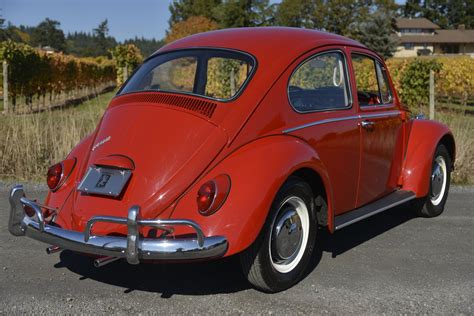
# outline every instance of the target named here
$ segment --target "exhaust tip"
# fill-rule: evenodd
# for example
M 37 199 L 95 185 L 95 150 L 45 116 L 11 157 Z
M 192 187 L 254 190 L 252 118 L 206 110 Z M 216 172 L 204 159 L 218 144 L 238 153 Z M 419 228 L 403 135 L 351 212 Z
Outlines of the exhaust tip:
M 98 268 L 101 267 L 102 267 L 108 264 L 116 261 L 120 259 L 121 258 L 115 257 L 101 257 L 103 258 L 98 258 L 94 260 L 94 267 Z
M 62 249 L 60 247 L 56 246 L 51 246 L 46 248 L 46 253 L 49 254 L 53 254 L 61 251 Z

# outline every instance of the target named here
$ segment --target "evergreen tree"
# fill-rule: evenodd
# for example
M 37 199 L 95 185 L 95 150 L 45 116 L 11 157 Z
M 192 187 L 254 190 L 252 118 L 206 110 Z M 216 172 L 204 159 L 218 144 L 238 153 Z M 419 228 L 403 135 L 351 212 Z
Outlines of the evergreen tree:
M 275 17 L 275 24 L 281 26 L 312 28 L 313 26 L 313 21 L 312 21 L 314 10 L 314 1 L 310 0 L 283 0 L 279 5 L 276 12 Z
M 396 49 L 398 41 L 394 34 L 392 19 L 384 13 L 379 11 L 373 14 L 365 21 L 359 23 L 355 23 L 351 32 L 350 37 L 359 41 L 385 58 L 392 57 Z
M 64 51 L 66 46 L 64 32 L 59 28 L 60 22 L 47 18 L 37 25 L 34 29 L 31 35 L 31 45 L 40 47 L 49 46 L 60 51 Z
M 414 18 L 423 17 L 428 19 L 442 28 L 457 28 L 460 24 L 464 24 L 469 29 L 474 28 L 474 0 L 407 0 L 403 8 L 402 13 L 403 16 L 409 18 Z
M 265 26 L 273 24 L 276 5 L 269 5 L 269 0 L 228 0 L 224 1 L 212 11 L 213 16 L 222 28 L 242 27 Z
M 108 24 L 108 20 L 106 19 L 100 23 L 97 28 L 93 29 L 94 36 L 97 47 L 96 53 L 95 51 L 94 56 L 107 56 L 111 57 L 109 50 L 117 45 L 115 38 L 108 36 L 109 29 Z
M 170 28 L 176 23 L 185 21 L 186 20 L 193 16 L 202 16 L 215 21 L 215 20 L 212 14 L 213 9 L 221 4 L 222 0 L 173 0 L 173 2 L 169 5 L 169 9 L 171 14 L 169 21 Z

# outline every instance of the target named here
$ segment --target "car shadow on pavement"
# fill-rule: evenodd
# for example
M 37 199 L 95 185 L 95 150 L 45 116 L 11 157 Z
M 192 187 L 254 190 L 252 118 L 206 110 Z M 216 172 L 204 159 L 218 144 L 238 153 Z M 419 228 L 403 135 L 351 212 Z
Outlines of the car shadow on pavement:
M 331 253 L 333 258 L 347 251 L 356 247 L 361 244 L 382 234 L 408 221 L 417 217 L 412 209 L 410 209 L 410 204 L 404 204 L 368 218 L 344 228 L 332 235 L 327 233 L 322 236 L 323 251 Z
M 316 269 L 322 257 L 324 252 L 331 254 L 332 259 L 358 246 L 408 221 L 417 217 L 414 211 L 410 209 L 410 204 L 403 204 L 399 206 L 358 222 L 332 234 L 329 233 L 325 228 L 318 231 L 316 247 L 314 248 L 312 259 L 309 265 L 306 276 Z
M 55 265 L 56 268 L 65 268 L 81 276 L 80 280 L 89 279 L 125 288 L 124 293 L 128 293 L 134 290 L 161 293 L 161 298 L 170 298 L 173 294 L 192 295 L 204 295 L 222 293 L 231 293 L 249 289 L 250 286 L 241 272 L 239 261 L 237 256 L 206 262 L 184 263 L 147 263 L 134 266 L 122 261 L 116 261 L 100 268 L 94 267 L 92 258 L 83 256 L 70 251 L 63 251 L 60 255 L 60 262 Z M 308 275 L 316 268 L 322 257 L 324 252 L 330 253 L 333 258 L 377 236 L 414 218 L 414 214 L 407 205 L 402 205 L 347 227 L 333 234 L 329 234 L 324 229 L 319 231 L 318 238 L 307 273 Z
M 80 280 L 89 279 L 125 288 L 124 293 L 128 293 L 135 290 L 160 293 L 162 298 L 170 298 L 173 294 L 196 295 L 202 295 L 237 292 L 250 288 L 241 272 L 238 258 L 234 256 L 224 259 L 205 262 L 183 263 L 145 263 L 138 265 L 131 265 L 124 261 L 117 261 L 96 269 L 93 264 L 93 259 L 70 251 L 63 251 L 60 255 L 60 262 L 55 265 L 56 268 L 65 268 L 82 276 Z

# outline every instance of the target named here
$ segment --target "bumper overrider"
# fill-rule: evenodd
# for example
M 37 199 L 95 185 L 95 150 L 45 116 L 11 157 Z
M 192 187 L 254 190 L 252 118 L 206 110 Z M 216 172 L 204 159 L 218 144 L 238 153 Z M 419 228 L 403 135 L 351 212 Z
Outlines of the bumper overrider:
M 158 219 L 152 220 L 140 219 L 140 206 L 133 206 L 128 210 L 128 218 L 108 216 L 94 216 L 88 222 L 84 232 L 66 230 L 45 221 L 42 210 L 44 206 L 25 197 L 23 187 L 19 185 L 12 188 L 10 195 L 11 211 L 9 221 L 9 232 L 16 236 L 26 236 L 52 245 L 52 249 L 64 249 L 111 259 L 118 258 L 125 258 L 129 264 L 137 264 L 142 260 L 192 260 L 216 258 L 224 255 L 228 247 L 228 243 L 225 237 L 219 236 L 205 237 L 199 225 L 193 221 L 176 219 Z M 156 228 L 166 232 L 173 232 L 174 226 L 189 226 L 196 232 L 196 237 L 174 239 L 170 237 L 152 238 L 144 238 L 139 235 L 139 226 L 146 226 Z M 91 231 L 94 224 L 99 222 L 106 222 L 126 225 L 129 230 L 126 237 L 92 235 Z M 34 215 L 30 217 L 25 212 L 25 207 L 34 210 Z

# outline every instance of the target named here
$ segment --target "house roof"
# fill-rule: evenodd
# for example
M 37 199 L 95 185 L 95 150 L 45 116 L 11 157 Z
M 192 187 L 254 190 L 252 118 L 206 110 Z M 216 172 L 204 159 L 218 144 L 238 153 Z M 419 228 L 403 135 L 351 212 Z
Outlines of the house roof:
M 400 43 L 462 43 L 474 43 L 474 30 L 462 30 L 456 29 L 454 30 L 436 30 L 436 33 L 432 35 L 427 34 L 425 35 L 401 35 L 399 38 Z
M 421 29 L 440 29 L 440 27 L 426 18 L 397 18 L 396 21 L 397 28 L 400 29 L 414 28 Z

